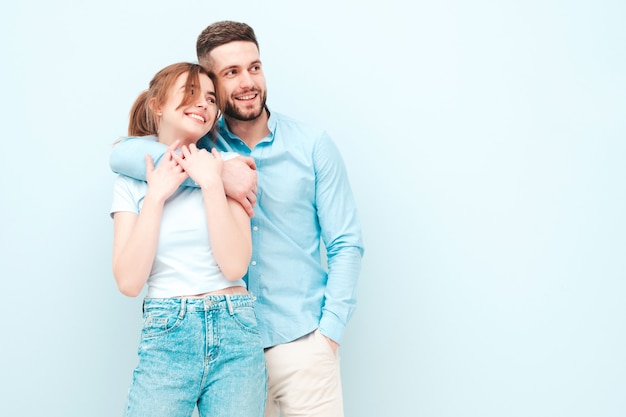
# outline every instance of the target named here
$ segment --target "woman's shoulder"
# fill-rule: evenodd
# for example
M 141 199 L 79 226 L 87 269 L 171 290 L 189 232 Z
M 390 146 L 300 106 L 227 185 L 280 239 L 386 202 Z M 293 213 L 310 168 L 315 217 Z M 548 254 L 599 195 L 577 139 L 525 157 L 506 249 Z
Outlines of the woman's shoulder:
M 120 189 L 124 189 L 129 193 L 135 195 L 141 195 L 146 193 L 147 187 L 147 183 L 144 181 L 138 180 L 124 175 L 118 174 L 114 181 L 114 188 L 119 190 Z

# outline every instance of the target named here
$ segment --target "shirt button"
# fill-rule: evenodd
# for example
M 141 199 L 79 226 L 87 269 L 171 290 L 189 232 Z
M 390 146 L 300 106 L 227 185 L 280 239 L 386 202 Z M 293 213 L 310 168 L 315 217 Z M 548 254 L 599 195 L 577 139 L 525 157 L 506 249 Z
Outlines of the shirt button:
M 254 231 L 258 231 L 258 226 L 254 226 L 253 229 Z
M 257 263 L 256 261 L 252 261 L 251 263 L 254 267 Z

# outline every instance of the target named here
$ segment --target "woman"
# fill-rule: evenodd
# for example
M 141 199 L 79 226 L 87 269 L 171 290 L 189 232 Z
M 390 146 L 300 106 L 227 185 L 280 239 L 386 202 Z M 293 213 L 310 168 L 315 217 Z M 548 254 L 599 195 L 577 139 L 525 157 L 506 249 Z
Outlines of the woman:
M 126 416 L 189 417 L 197 405 L 200 416 L 262 416 L 265 403 L 266 376 L 263 351 L 253 308 L 254 297 L 247 292 L 243 279 L 251 256 L 251 242 L 249 217 L 240 204 L 226 197 L 220 177 L 222 165 L 221 155 L 216 151 L 199 150 L 194 143 L 210 131 L 219 115 L 214 85 L 208 74 L 197 64 L 177 63 L 160 70 L 132 106 L 128 132 L 130 136 L 155 136 L 158 141 L 170 147 L 157 168 L 146 155 L 147 183 L 120 176 L 116 180 L 111 212 L 114 220 L 113 272 L 119 289 L 125 296 L 138 296 L 147 283 L 147 293 L 144 303 L 144 321 L 138 353 L 139 360 L 129 392 Z M 178 187 L 189 175 L 201 188 Z

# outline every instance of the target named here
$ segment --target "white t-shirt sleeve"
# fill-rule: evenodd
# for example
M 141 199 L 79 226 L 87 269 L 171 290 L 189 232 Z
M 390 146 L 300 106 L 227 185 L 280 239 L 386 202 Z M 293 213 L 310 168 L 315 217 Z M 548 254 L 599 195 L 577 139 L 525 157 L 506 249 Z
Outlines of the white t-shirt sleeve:
M 144 182 L 129 178 L 129 177 L 118 175 L 115 181 L 113 191 L 113 199 L 110 211 L 111 218 L 114 213 L 124 211 L 139 214 L 141 203 L 147 189 L 147 184 Z

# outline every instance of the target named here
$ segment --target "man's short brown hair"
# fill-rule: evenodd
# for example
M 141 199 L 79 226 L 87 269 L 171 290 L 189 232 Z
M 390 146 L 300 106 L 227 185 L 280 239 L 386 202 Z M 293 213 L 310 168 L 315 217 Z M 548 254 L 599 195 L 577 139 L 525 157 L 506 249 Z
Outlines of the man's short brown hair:
M 196 49 L 198 61 L 204 68 L 210 71 L 212 66 L 210 56 L 210 52 L 214 49 L 222 45 L 235 41 L 248 41 L 254 43 L 259 50 L 259 46 L 254 31 L 250 26 L 245 23 L 232 21 L 220 21 L 211 24 L 205 28 L 197 38 Z

